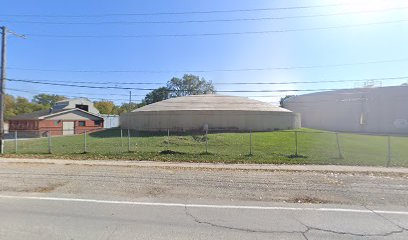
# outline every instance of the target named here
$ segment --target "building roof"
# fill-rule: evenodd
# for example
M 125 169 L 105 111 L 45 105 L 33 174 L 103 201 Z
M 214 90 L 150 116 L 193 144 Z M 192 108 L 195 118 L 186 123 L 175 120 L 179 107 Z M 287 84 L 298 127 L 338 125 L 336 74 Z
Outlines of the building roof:
M 10 120 L 39 120 L 44 119 L 51 116 L 59 114 L 66 113 L 74 111 L 80 111 L 85 113 L 102 119 L 102 117 L 92 113 L 85 111 L 81 109 L 75 108 L 71 108 L 73 109 L 49 109 L 37 111 L 29 113 L 21 114 L 10 118 Z
M 93 102 L 88 99 L 89 98 L 83 97 L 77 97 L 79 98 L 74 98 L 64 99 L 56 102 L 56 104 L 61 103 L 63 103 L 73 101 L 84 101 Z
M 244 97 L 230 96 L 211 94 L 207 95 L 194 95 L 182 97 L 173 98 L 162 101 L 144 106 L 133 111 L 134 112 L 164 111 L 198 111 L 202 110 L 209 111 L 219 110 L 228 111 L 262 111 L 285 112 L 291 112 L 289 110 L 272 105 L 272 104 L 255 100 Z
M 366 95 L 371 94 L 375 94 L 388 92 L 392 92 L 392 94 L 404 95 L 404 96 L 408 94 L 408 86 L 401 85 L 401 86 L 374 87 L 355 88 L 334 90 L 309 93 L 290 97 L 284 100 L 284 105 L 293 103 L 302 104 L 306 103 L 311 104 L 326 103 L 322 100 L 318 101 L 305 101 L 308 99 L 314 99 L 315 97 L 319 97 L 328 99 L 331 101 L 335 96 L 339 98 L 338 102 L 354 102 L 359 99 L 353 99 L 356 95 L 360 99 Z

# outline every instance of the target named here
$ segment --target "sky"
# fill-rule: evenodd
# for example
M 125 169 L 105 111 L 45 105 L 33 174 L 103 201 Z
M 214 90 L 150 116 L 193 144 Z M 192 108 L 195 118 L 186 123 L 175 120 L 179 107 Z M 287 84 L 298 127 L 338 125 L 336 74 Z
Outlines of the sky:
M 194 74 L 214 82 L 219 94 L 243 96 L 276 104 L 283 95 L 304 94 L 325 89 L 352 88 L 363 86 L 365 79 L 379 79 L 372 82 L 376 86 L 399 85 L 408 81 L 408 2 L 404 0 L 287 0 L 283 1 L 263 0 L 240 1 L 232 0 L 210 0 L 202 1 L 180 0 L 175 1 L 157 0 L 146 1 L 126 0 L 117 1 L 97 0 L 74 0 L 66 1 L 44 0 L 3 0 L 0 9 L 0 23 L 15 33 L 26 35 L 26 40 L 9 34 L 8 45 L 7 78 L 34 81 L 38 83 L 7 81 L 5 90 L 9 94 L 30 98 L 39 93 L 52 93 L 74 97 L 87 97 L 93 100 L 112 100 L 118 104 L 129 101 L 129 89 L 97 89 L 67 86 L 44 85 L 37 82 L 48 82 L 73 85 L 127 87 L 150 89 L 162 86 L 173 77 L 180 77 L 184 74 Z M 140 101 L 149 90 L 132 89 L 133 101 Z M 239 85 L 230 83 L 285 83 L 281 84 L 265 84 Z M 150 84 L 124 85 L 129 82 Z M 342 82 L 321 82 L 346 80 Z

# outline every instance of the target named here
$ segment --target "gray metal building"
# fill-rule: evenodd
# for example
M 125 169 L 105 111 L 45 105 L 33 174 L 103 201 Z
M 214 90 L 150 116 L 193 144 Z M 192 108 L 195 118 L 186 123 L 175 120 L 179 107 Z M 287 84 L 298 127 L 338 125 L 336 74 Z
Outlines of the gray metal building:
M 408 86 L 396 86 L 392 87 L 357 88 L 353 89 L 314 93 L 292 97 L 285 100 L 283 106 L 293 112 L 301 114 L 302 122 L 303 127 L 319 129 L 323 130 L 349 132 L 372 133 L 381 133 L 408 134 Z
M 271 105 L 271 104 L 242 97 L 215 95 L 196 95 L 192 96 L 173 98 L 145 106 L 130 113 L 120 114 L 120 127 L 144 131 L 165 131 L 168 129 L 172 131 L 201 131 L 207 124 L 209 129 L 224 131 L 246 131 L 250 130 L 257 131 L 267 131 L 300 128 L 300 119 L 299 115 L 285 109 Z

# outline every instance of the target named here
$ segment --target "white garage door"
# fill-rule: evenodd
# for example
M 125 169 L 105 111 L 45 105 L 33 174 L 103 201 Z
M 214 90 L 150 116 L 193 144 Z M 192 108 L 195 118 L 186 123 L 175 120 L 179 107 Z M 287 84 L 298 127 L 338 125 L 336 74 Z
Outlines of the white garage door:
M 74 122 L 70 121 L 66 122 L 64 120 L 63 125 L 63 135 L 73 135 L 74 133 Z

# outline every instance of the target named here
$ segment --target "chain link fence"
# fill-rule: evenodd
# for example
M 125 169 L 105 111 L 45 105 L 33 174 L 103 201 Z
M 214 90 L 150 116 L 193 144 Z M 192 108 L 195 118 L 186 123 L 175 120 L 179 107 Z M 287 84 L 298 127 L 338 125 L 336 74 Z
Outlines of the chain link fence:
M 72 155 L 87 154 L 91 157 L 112 158 L 118 157 L 132 159 L 191 160 L 208 161 L 266 163 L 316 164 L 362 165 L 383 166 L 408 166 L 408 136 L 368 135 L 307 130 L 295 130 L 264 132 L 253 132 L 223 133 L 211 128 L 206 132 L 179 132 L 167 130 L 147 132 L 116 128 L 107 130 L 90 132 L 85 130 L 71 136 L 72 130 L 44 131 L 10 131 L 6 136 L 4 154 L 37 154 Z

